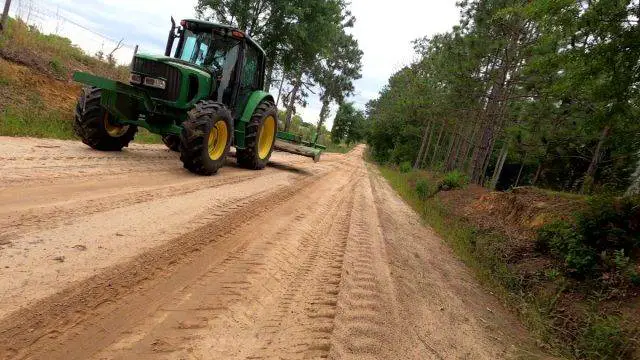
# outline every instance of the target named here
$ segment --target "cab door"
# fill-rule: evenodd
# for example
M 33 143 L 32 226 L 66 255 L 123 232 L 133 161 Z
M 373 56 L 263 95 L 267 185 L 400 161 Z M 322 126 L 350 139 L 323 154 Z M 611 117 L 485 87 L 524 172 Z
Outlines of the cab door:
M 240 76 L 240 83 L 235 111 L 238 117 L 241 116 L 252 92 L 261 88 L 261 83 L 260 79 L 263 59 L 259 51 L 249 44 L 246 46 L 242 67 L 242 72 Z

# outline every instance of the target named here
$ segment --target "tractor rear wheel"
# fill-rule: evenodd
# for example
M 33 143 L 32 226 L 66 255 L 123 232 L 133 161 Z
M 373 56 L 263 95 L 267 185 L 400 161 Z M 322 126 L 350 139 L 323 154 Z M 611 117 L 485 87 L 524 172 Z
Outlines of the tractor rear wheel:
M 180 152 L 180 137 L 175 135 L 164 135 L 166 136 L 162 136 L 162 140 L 165 145 L 172 151 L 176 152 Z
M 233 125 L 233 119 L 230 112 L 223 104 L 212 101 L 199 101 L 193 109 L 188 112 L 188 119 L 182 123 L 183 128 L 180 138 L 180 145 L 181 159 L 185 168 L 194 173 L 202 175 L 213 175 L 224 165 L 231 143 L 234 132 Z
M 110 151 L 118 151 L 127 146 L 133 139 L 137 131 L 137 127 L 132 125 L 120 125 L 114 122 L 114 116 L 101 106 L 101 89 L 91 87 L 83 89 L 78 101 L 76 108 L 73 127 L 75 133 L 84 143 L 97 150 Z
M 240 166 L 245 168 L 258 170 L 264 168 L 268 163 L 273 150 L 277 131 L 277 109 L 274 103 L 270 101 L 264 101 L 259 104 L 246 128 L 245 137 L 245 149 L 237 149 L 237 161 Z

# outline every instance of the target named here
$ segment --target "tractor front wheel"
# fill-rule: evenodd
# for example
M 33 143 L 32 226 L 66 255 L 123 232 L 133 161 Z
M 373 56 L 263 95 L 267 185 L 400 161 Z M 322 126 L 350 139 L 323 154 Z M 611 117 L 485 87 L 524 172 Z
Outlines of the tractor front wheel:
M 133 139 L 137 130 L 137 126 L 127 125 L 120 125 L 114 122 L 114 116 L 101 106 L 101 89 L 92 87 L 83 89 L 77 103 L 73 127 L 75 133 L 84 143 L 97 150 L 110 151 L 118 151 L 127 146 Z
M 246 128 L 245 139 L 245 149 L 237 149 L 237 158 L 238 164 L 242 167 L 255 170 L 262 169 L 268 164 L 272 152 L 276 137 L 277 129 L 277 109 L 274 103 L 270 101 L 262 101 L 258 106 Z
M 188 119 L 182 123 L 183 128 L 180 138 L 180 147 L 181 159 L 185 168 L 194 173 L 202 175 L 211 175 L 216 173 L 224 164 L 231 145 L 232 137 L 234 133 L 232 116 L 230 112 L 223 104 L 211 101 L 201 101 L 196 104 L 195 108 L 188 112 Z

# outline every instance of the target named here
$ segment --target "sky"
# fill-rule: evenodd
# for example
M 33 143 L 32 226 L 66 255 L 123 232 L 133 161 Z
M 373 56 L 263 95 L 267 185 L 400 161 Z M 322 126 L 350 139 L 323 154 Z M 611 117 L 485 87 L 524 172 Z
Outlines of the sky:
M 38 26 L 45 32 L 52 32 L 69 38 L 88 53 L 93 54 L 102 49 L 108 53 L 114 48 L 117 41 L 124 38 L 124 47 L 115 53 L 117 59 L 124 64 L 130 62 L 134 46 L 138 43 L 141 52 L 163 53 L 172 15 L 177 20 L 194 17 L 195 0 L 13 0 L 11 14 L 18 14 L 29 22 Z M 351 31 L 364 53 L 363 58 L 362 78 L 355 82 L 355 95 L 350 99 L 362 110 L 369 100 L 374 99 L 393 73 L 412 62 L 415 58 L 411 42 L 418 38 L 448 31 L 458 22 L 459 13 L 454 0 L 351 0 L 350 8 L 357 21 Z M 321 105 L 316 95 L 311 94 L 306 108 L 298 108 L 298 112 L 306 122 L 317 123 Z M 331 128 L 335 106 L 326 124 Z

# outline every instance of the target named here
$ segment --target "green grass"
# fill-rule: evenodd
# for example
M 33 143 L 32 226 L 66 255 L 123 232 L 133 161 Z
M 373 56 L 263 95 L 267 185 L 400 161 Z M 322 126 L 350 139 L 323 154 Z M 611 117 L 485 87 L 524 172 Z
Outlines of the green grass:
M 408 173 L 402 173 L 398 169 L 385 166 L 379 166 L 381 174 L 399 194 L 443 239 L 463 262 L 473 270 L 481 284 L 500 297 L 506 305 L 515 312 L 534 337 L 543 342 L 554 355 L 568 358 L 587 359 L 625 359 L 629 350 L 628 335 L 622 330 L 621 319 L 614 316 L 605 316 L 599 315 L 596 307 L 587 311 L 580 330 L 572 336 L 563 335 L 558 327 L 556 303 L 561 293 L 565 291 L 567 284 L 566 279 L 561 276 L 550 277 L 544 291 L 534 290 L 525 286 L 519 276 L 509 268 L 501 254 L 501 245 L 507 240 L 499 234 L 479 229 L 467 221 L 451 213 L 437 197 L 424 197 L 424 190 L 417 190 L 415 186 L 431 188 L 436 187 L 437 180 L 425 173 L 413 171 Z
M 6 31 L 0 32 L 0 49 L 6 49 L 8 54 L 19 62 L 27 61 L 38 70 L 62 79 L 69 78 L 73 69 L 82 69 L 101 76 L 107 76 L 115 79 L 124 80 L 128 78 L 129 71 L 127 66 L 122 66 L 102 61 L 85 52 L 80 48 L 72 43 L 70 39 L 53 34 L 43 34 L 37 28 L 29 26 L 20 20 L 9 18 Z
M 37 106 L 27 107 L 29 108 L 15 107 L 9 107 L 0 111 L 0 136 L 18 136 L 65 139 L 71 139 L 74 137 L 72 127 L 72 122 L 70 116 L 57 110 L 49 110 L 42 106 Z
M 138 143 L 147 144 L 161 144 L 162 140 L 160 135 L 149 132 L 148 130 L 143 128 L 139 128 L 134 139 L 134 142 Z
M 0 111 L 0 136 L 16 136 L 63 139 L 77 139 L 73 132 L 71 115 L 54 110 L 48 110 L 43 107 L 34 106 L 27 109 L 14 107 L 10 107 Z M 154 134 L 143 128 L 140 128 L 134 140 L 135 143 L 154 144 L 158 144 L 162 143 L 160 135 Z
M 342 154 L 346 153 L 350 151 L 357 145 L 356 143 L 350 144 L 343 144 L 345 143 L 335 144 L 331 142 L 325 146 L 327 147 L 325 151 L 325 152 L 332 153 L 342 153 Z

